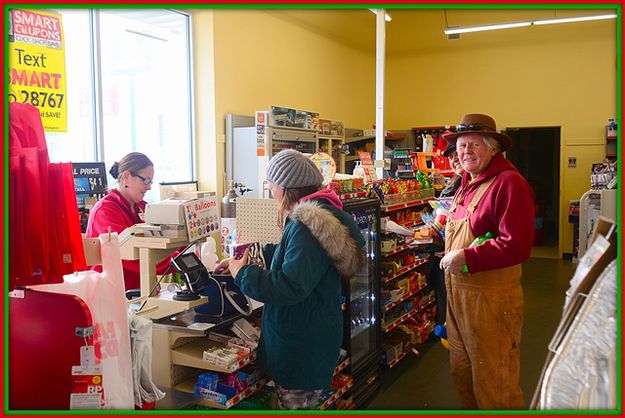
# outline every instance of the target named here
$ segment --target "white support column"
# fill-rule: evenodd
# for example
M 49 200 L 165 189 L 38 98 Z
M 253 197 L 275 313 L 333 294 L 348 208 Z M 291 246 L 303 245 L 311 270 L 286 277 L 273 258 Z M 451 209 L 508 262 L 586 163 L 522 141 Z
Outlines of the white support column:
M 385 9 L 377 9 L 376 12 L 376 140 L 375 144 L 376 166 L 380 164 L 378 161 L 384 162 L 384 80 L 385 58 Z M 383 178 L 383 168 L 379 167 L 375 169 L 378 178 Z

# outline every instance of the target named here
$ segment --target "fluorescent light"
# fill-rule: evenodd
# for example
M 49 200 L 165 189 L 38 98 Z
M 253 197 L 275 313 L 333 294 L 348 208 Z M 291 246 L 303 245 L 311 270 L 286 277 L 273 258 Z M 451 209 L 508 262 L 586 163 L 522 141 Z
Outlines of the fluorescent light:
M 498 24 L 463 27 L 445 29 L 444 33 L 448 35 L 472 32 L 484 31 L 511 28 L 527 26 L 531 26 L 531 22 L 527 21 L 518 22 Z
M 388 13 L 385 13 L 385 21 L 390 22 L 392 19 Z M 377 9 L 367 9 L 370 11 L 375 14 L 377 14 Z
M 607 14 L 605 15 L 582 16 L 576 17 L 560 18 L 536 20 L 531 20 L 489 25 L 484 25 L 460 27 L 448 28 L 444 29 L 444 33 L 447 35 L 458 34 L 472 32 L 485 31 L 529 26 L 534 25 L 539 25 L 565 23 L 611 19 L 617 18 L 617 14 Z
M 561 18 L 538 20 L 531 22 L 536 25 L 554 24 L 563 23 L 569 23 L 587 21 L 613 19 L 617 17 L 617 14 L 608 14 L 604 15 L 584 16 L 577 17 Z

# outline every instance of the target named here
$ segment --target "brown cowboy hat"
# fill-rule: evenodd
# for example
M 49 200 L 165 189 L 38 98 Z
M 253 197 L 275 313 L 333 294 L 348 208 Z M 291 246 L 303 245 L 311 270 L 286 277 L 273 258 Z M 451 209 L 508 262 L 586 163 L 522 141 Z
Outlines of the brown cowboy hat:
M 442 137 L 451 145 L 456 143 L 458 136 L 470 133 L 481 133 L 494 138 L 499 142 L 502 151 L 506 151 L 511 147 L 512 141 L 510 137 L 506 134 L 497 132 L 496 128 L 496 124 L 493 118 L 487 115 L 481 114 L 465 114 L 462 118 L 460 123 L 456 124 L 455 131 L 448 134 L 443 134 Z

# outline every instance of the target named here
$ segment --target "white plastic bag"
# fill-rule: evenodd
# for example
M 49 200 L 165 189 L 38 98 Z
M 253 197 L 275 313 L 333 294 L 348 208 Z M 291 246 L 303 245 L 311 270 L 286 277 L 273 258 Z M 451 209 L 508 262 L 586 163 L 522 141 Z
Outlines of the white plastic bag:
M 163 399 L 167 395 L 155 385 L 152 379 L 152 321 L 141 317 L 129 310 L 129 324 L 131 336 L 134 388 L 134 399 L 135 405 L 140 406 Z
M 99 235 L 103 272 L 86 271 L 64 276 L 64 283 L 32 286 L 32 288 L 41 291 L 76 295 L 84 301 L 91 311 L 94 325 L 94 336 L 93 340 L 96 364 L 102 365 L 102 383 L 104 394 L 104 402 L 103 409 L 134 409 L 133 385 L 129 328 L 123 276 L 118 237 L 116 233 Z

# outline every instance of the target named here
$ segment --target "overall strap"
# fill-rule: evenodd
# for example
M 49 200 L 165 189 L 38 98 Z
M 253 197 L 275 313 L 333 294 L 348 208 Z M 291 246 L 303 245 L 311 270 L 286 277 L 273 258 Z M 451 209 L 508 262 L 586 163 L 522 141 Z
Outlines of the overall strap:
M 490 186 L 493 182 L 497 176 L 493 176 L 481 184 L 476 192 L 473 197 L 467 208 L 467 212 L 469 215 L 472 214 L 476 207 L 479 202 Z

